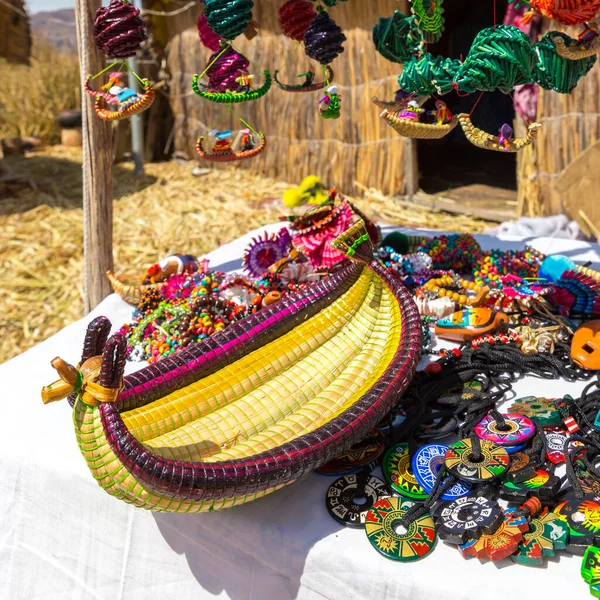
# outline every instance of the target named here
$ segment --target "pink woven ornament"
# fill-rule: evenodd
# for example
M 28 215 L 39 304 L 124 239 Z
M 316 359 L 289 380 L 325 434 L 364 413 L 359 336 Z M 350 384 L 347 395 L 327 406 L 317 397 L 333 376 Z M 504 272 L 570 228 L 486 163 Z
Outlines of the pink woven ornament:
M 329 216 L 319 220 L 312 226 L 304 227 L 292 238 L 294 246 L 301 252 L 308 257 L 315 268 L 331 267 L 343 261 L 347 257 L 332 246 L 331 242 L 349 227 L 354 217 L 354 213 L 346 201 L 342 200 L 339 204 L 332 208 Z M 323 211 L 322 206 L 312 210 Z M 314 211 L 310 211 L 302 218 L 303 222 L 307 215 Z
M 219 51 L 221 47 L 220 43 L 222 39 L 209 27 L 206 16 L 202 12 L 197 21 L 197 29 L 201 43 L 207 48 L 214 52 Z
M 236 91 L 240 87 L 239 83 L 234 80 L 240 76 L 240 72 L 246 72 L 250 62 L 242 55 L 238 53 L 229 46 L 219 57 L 222 50 L 215 52 L 209 59 L 208 65 L 215 61 L 206 73 L 209 81 L 209 88 L 213 91 L 223 92 L 228 91 Z
M 99 49 L 109 57 L 125 59 L 134 56 L 140 46 L 147 38 L 144 22 L 140 16 L 140 11 L 130 3 L 123 0 L 111 0 L 109 6 L 100 8 L 96 12 L 93 31 L 96 43 Z

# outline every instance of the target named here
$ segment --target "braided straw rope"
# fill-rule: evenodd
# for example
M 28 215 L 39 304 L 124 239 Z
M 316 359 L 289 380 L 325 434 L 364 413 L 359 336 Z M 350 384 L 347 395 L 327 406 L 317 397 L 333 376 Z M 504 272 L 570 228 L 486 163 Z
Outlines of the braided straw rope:
M 458 120 L 464 132 L 467 139 L 474 145 L 480 148 L 502 152 L 515 153 L 531 143 L 537 136 L 538 131 L 541 127 L 541 124 L 536 122 L 529 124 L 526 136 L 522 138 L 517 138 L 510 141 L 508 149 L 499 143 L 498 136 L 495 136 L 475 127 L 472 123 L 469 115 L 464 113 L 458 114 Z
M 413 119 L 401 118 L 386 109 L 381 113 L 380 117 L 398 133 L 403 136 L 415 139 L 441 139 L 449 133 L 456 127 L 458 120 L 456 116 L 448 123 L 440 125 L 435 124 L 421 123 Z
M 567 45 L 564 39 L 556 36 L 553 40 L 556 47 L 557 54 L 563 58 L 566 58 L 570 60 L 578 60 L 592 56 L 600 52 L 600 37 L 595 39 L 588 48 L 578 44 L 572 45 Z
M 123 111 L 112 111 L 107 109 L 105 100 L 101 95 L 96 96 L 95 111 L 98 117 L 106 121 L 123 120 L 147 110 L 153 103 L 155 96 L 155 92 L 153 86 L 147 79 L 143 79 L 144 93 L 140 99 Z
M 259 133 L 261 140 L 260 144 L 249 150 L 234 152 L 233 151 L 220 153 L 214 153 L 208 152 L 203 148 L 204 137 L 202 136 L 198 138 L 196 146 L 197 152 L 201 159 L 217 162 L 233 162 L 251 158 L 256 156 L 263 152 L 266 147 L 267 142 L 264 133 Z
M 116 275 L 111 271 L 107 271 L 106 275 L 112 287 L 114 292 L 118 294 L 122 299 L 131 304 L 135 305 L 139 304 L 144 291 L 159 290 L 166 284 L 163 282 L 153 284 L 143 285 L 134 282 L 139 282 L 139 277 L 134 276 Z

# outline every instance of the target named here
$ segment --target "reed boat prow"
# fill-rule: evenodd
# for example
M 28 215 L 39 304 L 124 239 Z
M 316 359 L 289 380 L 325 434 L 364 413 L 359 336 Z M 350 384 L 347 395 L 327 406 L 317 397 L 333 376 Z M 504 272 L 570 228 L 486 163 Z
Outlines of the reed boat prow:
M 105 342 L 110 323 L 104 317 L 94 320 L 87 331 L 82 362 L 102 353 L 102 367 L 81 377 L 73 411 L 78 444 L 97 482 L 112 495 L 140 507 L 157 511 L 196 512 L 224 508 L 260 497 L 298 479 L 356 444 L 397 404 L 414 373 L 421 349 L 420 317 L 412 297 L 395 276 L 373 258 L 371 243 L 361 220 L 334 242 L 353 261 L 336 273 L 245 318 L 201 342 L 123 378 L 126 345 L 122 336 L 116 335 Z

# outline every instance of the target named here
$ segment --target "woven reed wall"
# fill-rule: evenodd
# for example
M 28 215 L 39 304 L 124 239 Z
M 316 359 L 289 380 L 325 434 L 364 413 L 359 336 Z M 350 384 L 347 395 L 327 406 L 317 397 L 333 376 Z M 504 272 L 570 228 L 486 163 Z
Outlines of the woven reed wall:
M 31 40 L 29 18 L 23 14 L 25 11 L 25 6 L 23 0 L 6 0 L 7 4 L 0 2 L 0 58 L 4 58 L 10 63 L 29 64 L 29 60 L 31 51 Z M 16 10 L 11 9 L 12 5 Z
M 197 137 L 215 127 L 222 129 L 241 127 L 234 115 L 244 117 L 255 129 L 266 132 L 268 147 L 260 157 L 239 163 L 239 167 L 295 183 L 308 174 L 318 174 L 325 181 L 349 193 L 357 192 L 354 182 L 389 193 L 402 194 L 405 190 L 404 163 L 405 141 L 379 119 L 380 110 L 369 100 L 374 94 L 390 99 L 397 86 L 398 67 L 377 55 L 371 40 L 372 28 L 380 16 L 390 16 L 395 8 L 407 11 L 405 0 L 371 0 L 340 5 L 330 10 L 330 14 L 344 29 L 347 37 L 346 50 L 333 64 L 335 82 L 342 97 L 342 117 L 335 122 L 319 118 L 317 104 L 320 93 L 300 94 L 286 93 L 274 85 L 268 94 L 259 101 L 233 106 L 233 114 L 225 107 L 200 99 L 190 90 L 193 73 L 201 73 L 206 65 L 209 53 L 200 45 L 195 28 L 196 10 L 167 19 L 164 34 L 168 36 L 168 67 L 171 74 L 171 103 L 175 118 L 175 150 L 193 157 Z M 263 82 L 259 71 L 279 69 L 282 82 L 297 83 L 296 74 L 305 72 L 311 64 L 298 44 L 280 35 L 276 12 L 283 1 L 257 0 L 254 14 L 261 27 L 259 37 L 249 42 L 242 37 L 235 44 L 251 61 L 258 86 Z M 171 4 L 162 10 L 178 8 Z
M 561 198 L 554 188 L 555 182 L 565 168 L 577 158 L 581 153 L 600 139 L 600 65 L 598 61 L 588 75 L 581 80 L 573 92 L 567 95 L 540 90 L 537 119 L 543 126 L 536 142 L 518 155 L 519 213 L 534 216 L 557 214 L 565 211 Z M 568 34 L 577 37 L 577 30 L 566 30 Z M 559 29 L 552 23 L 553 28 Z

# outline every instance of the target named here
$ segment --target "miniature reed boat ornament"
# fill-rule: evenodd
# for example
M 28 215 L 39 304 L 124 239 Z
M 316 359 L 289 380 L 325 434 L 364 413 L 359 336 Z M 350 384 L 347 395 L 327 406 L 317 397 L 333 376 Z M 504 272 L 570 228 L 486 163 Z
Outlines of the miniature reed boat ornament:
M 102 316 L 91 323 L 86 336 L 81 368 L 69 368 L 61 361 L 54 361 L 64 383 L 54 384 L 42 392 L 45 402 L 74 394 L 73 420 L 80 449 L 99 485 L 110 494 L 136 506 L 156 511 L 195 512 L 221 509 L 253 500 L 299 479 L 359 442 L 399 401 L 415 371 L 423 339 L 418 311 L 411 296 L 396 276 L 373 258 L 373 249 L 362 220 L 336 239 L 336 247 L 353 260 L 332 276 L 284 298 L 207 339 L 123 379 L 126 345 L 124 336 L 116 334 L 106 343 L 110 322 Z M 100 371 L 87 369 L 89 358 L 102 354 Z
M 314 82 L 315 75 L 313 71 L 309 71 L 297 77 L 305 77 L 305 81 L 300 84 L 288 84 L 278 81 L 278 75 L 279 71 L 274 71 L 274 80 L 278 87 L 287 92 L 308 92 L 317 91 L 325 88 L 334 79 L 334 73 L 332 69 L 329 65 L 323 66 L 324 74 L 324 80 L 319 82 Z
M 480 148 L 502 152 L 514 153 L 531 144 L 536 137 L 542 124 L 536 122 L 530 123 L 527 128 L 527 133 L 525 137 L 521 138 L 513 138 L 503 132 L 507 126 L 512 135 L 512 128 L 506 125 L 501 128 L 500 135 L 495 136 L 480 129 L 474 126 L 468 114 L 462 113 L 458 115 L 458 120 L 462 128 L 466 138 L 474 145 Z
M 94 109 L 99 118 L 106 121 L 123 120 L 147 110 L 153 103 L 155 96 L 155 91 L 150 81 L 144 78 L 141 82 L 144 88 L 142 94 L 137 94 L 123 102 L 117 101 L 118 110 L 114 110 L 108 107 L 113 104 L 106 98 L 111 94 L 100 94 L 96 95 L 95 105 Z

